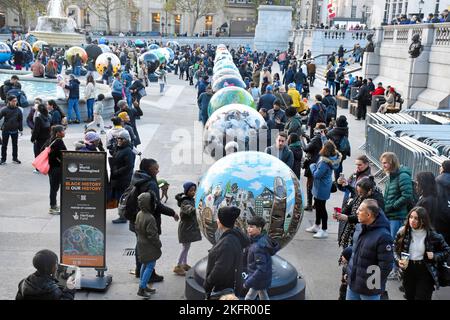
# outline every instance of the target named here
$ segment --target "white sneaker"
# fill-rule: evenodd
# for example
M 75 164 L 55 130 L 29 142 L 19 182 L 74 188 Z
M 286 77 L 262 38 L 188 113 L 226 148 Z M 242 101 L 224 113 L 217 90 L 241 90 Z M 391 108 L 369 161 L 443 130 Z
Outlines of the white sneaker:
M 318 231 L 313 237 L 313 238 L 318 239 L 324 239 L 328 238 L 328 234 L 327 231 L 321 229 L 321 230 Z
M 321 231 L 320 226 L 316 225 L 314 225 L 310 227 L 305 230 L 307 232 L 312 233 L 316 233 L 320 231 L 320 229 Z

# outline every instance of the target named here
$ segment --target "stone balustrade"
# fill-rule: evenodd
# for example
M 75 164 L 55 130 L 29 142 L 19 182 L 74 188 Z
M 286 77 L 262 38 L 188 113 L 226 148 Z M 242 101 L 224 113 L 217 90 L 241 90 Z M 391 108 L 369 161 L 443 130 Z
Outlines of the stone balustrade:
M 408 44 L 412 42 L 412 38 L 414 34 L 420 34 L 422 41 L 425 39 L 430 31 L 431 30 L 433 34 L 433 42 L 429 45 L 444 46 L 450 46 L 450 23 L 442 23 L 438 24 L 428 24 L 406 25 L 386 26 L 382 28 L 382 36 L 381 40 L 386 43 L 403 44 Z

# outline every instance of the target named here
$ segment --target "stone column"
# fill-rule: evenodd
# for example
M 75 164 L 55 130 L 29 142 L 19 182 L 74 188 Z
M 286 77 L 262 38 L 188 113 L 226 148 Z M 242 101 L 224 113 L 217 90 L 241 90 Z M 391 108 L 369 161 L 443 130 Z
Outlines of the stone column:
M 374 36 L 373 41 L 375 48 L 375 52 L 365 52 L 363 60 L 363 67 L 362 71 L 365 78 L 370 78 L 374 79 L 379 76 L 380 70 L 380 56 L 381 44 L 383 37 L 383 32 L 384 32 L 383 28 L 378 28 Z
M 258 23 L 256 27 L 254 45 L 256 50 L 261 51 L 265 51 L 269 53 L 279 50 L 283 51 L 288 49 L 290 33 L 292 29 L 292 14 L 293 8 L 289 6 L 262 5 L 258 7 Z

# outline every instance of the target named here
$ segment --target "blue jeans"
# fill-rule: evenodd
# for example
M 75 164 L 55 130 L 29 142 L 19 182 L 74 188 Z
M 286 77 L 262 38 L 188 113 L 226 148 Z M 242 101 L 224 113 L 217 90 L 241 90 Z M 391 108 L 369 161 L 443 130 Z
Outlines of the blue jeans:
M 62 64 L 58 64 L 58 66 L 57 70 L 58 74 L 61 74 L 63 66 Z
M 76 120 L 81 121 L 79 109 L 78 104 L 79 104 L 79 100 L 78 98 L 68 99 L 68 120 L 71 121 L 72 121 L 72 107 L 75 112 L 76 116 Z
M 87 111 L 88 119 L 93 119 L 93 109 L 95 101 L 95 99 L 91 98 L 92 99 L 88 99 L 86 102 Z
M 359 294 L 355 292 L 353 292 L 348 286 L 346 296 L 346 300 L 353 300 L 351 301 L 361 300 L 374 301 L 382 299 L 380 294 L 376 295 L 370 295 L 372 296 Z
M 140 274 L 140 285 L 139 283 L 140 288 L 144 289 L 146 288 L 154 269 L 156 262 L 157 261 L 152 261 L 146 264 L 142 264 Z
M 327 81 L 327 85 L 330 90 L 332 89 L 332 95 L 336 95 L 336 84 L 334 80 L 330 81 Z
M 399 229 L 400 229 L 403 224 L 404 221 L 402 220 L 389 220 L 390 226 L 390 230 L 392 238 L 395 239 Z M 394 261 L 393 267 L 393 271 L 398 271 L 398 267 Z
M 81 66 L 75 66 L 73 72 L 74 75 L 77 76 L 81 76 Z

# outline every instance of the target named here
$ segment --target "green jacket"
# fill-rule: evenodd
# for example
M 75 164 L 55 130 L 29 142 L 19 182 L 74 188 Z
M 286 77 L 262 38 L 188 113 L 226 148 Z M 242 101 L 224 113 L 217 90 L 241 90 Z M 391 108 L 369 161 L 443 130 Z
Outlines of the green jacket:
M 389 220 L 404 220 L 408 213 L 407 205 L 411 201 L 413 197 L 413 193 L 412 174 L 411 170 L 407 167 L 401 166 L 400 169 L 395 172 L 390 174 L 388 182 L 386 184 L 384 193 L 385 207 L 385 213 Z

